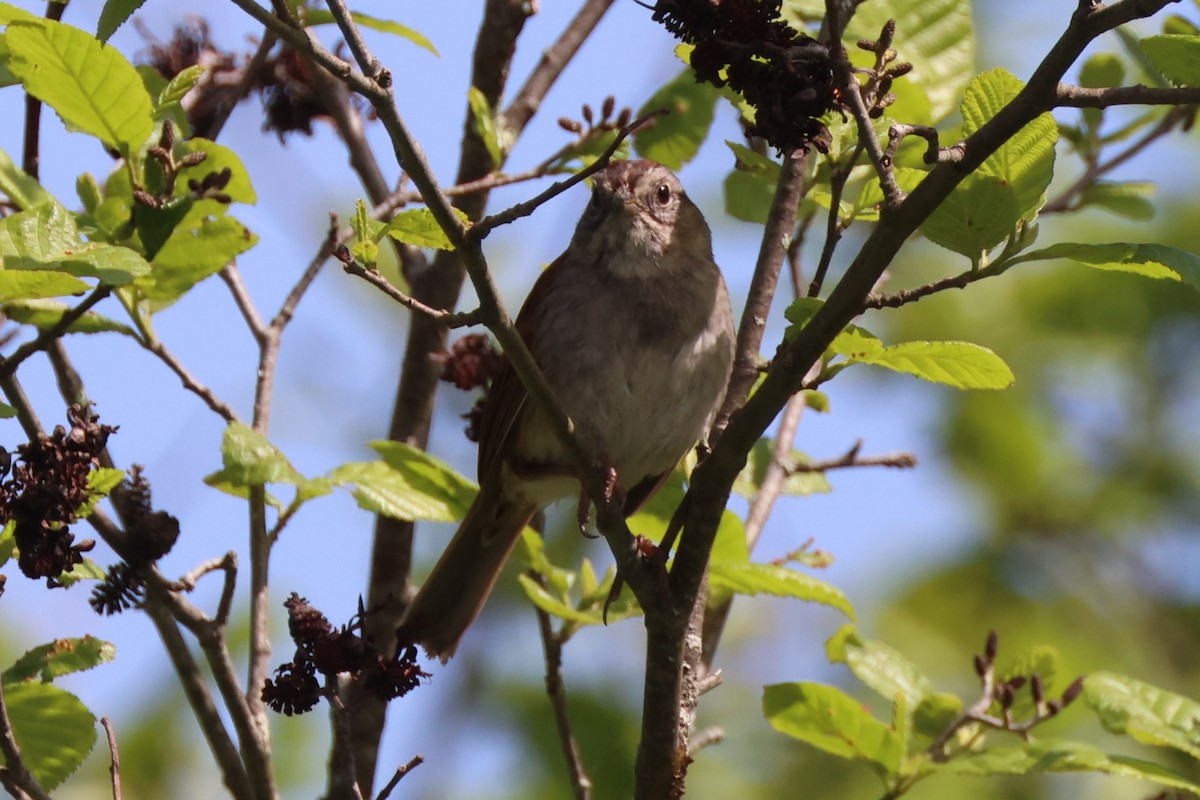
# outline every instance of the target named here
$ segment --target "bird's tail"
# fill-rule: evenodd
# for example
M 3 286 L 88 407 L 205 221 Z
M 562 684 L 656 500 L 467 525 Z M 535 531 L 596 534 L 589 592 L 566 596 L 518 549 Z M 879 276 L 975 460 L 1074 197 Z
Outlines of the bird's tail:
M 502 494 L 481 491 L 431 573 L 414 598 L 397 632 L 399 643 L 420 645 L 430 656 L 439 658 L 444 662 L 453 655 L 463 633 L 480 613 L 524 527 L 536 511 L 534 506 L 507 498 Z

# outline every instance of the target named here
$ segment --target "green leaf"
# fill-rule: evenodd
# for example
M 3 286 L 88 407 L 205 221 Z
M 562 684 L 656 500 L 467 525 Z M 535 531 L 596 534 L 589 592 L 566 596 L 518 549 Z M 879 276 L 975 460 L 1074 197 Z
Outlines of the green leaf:
M 147 0 L 107 0 L 101 12 L 98 23 L 96 38 L 103 42 L 107 42 L 114 32 L 128 20 L 130 16 L 144 4 Z
M 831 663 L 846 663 L 857 678 L 888 701 L 893 701 L 900 695 L 909 709 L 915 709 L 932 691 L 931 682 L 916 666 L 899 652 L 880 641 L 861 638 L 854 626 L 846 624 L 826 643 L 826 653 Z
M 1125 80 L 1125 67 L 1120 57 L 1112 53 L 1097 53 L 1088 57 L 1081 68 L 1079 81 L 1081 86 L 1089 88 L 1108 88 L 1122 85 Z
M 104 199 L 102 191 L 94 176 L 85 171 L 76 178 L 76 192 L 87 214 L 94 214 Z
M 31 682 L 4 685 L 5 702 L 15 738 L 29 769 L 44 788 L 53 790 L 78 768 L 96 742 L 95 717 L 75 696 L 51 684 Z
M 449 465 L 426 452 L 403 442 L 387 440 L 377 440 L 370 443 L 370 447 L 377 452 L 390 467 L 401 472 L 410 483 L 424 491 L 439 497 L 449 506 L 455 509 L 456 518 L 461 518 L 472 503 L 478 490 L 477 485 L 454 470 Z
M 1200 289 L 1200 256 L 1181 249 L 1153 243 L 1112 243 L 1102 244 L 1062 243 L 1020 255 L 1013 261 L 1020 262 L 1041 260 L 1064 259 L 1097 269 L 1132 273 L 1152 278 L 1181 281 Z
M 0 269 L 0 303 L 18 300 L 28 300 L 78 294 L 89 290 L 89 286 L 74 276 L 61 272 L 46 270 L 34 272 Z
M 1139 43 L 1142 50 L 1157 70 L 1173 84 L 1183 86 L 1193 86 L 1200 85 L 1200 36 L 1190 35 L 1169 34 L 1142 38 Z
M 976 172 L 966 177 L 921 225 L 921 231 L 932 242 L 977 262 L 983 254 L 992 249 L 1013 232 L 1022 215 L 1016 196 L 1011 187 L 1000 178 Z
M 1196 758 L 1200 758 L 1200 704 L 1189 698 L 1123 675 L 1105 672 L 1088 675 L 1084 682 L 1084 698 L 1097 714 L 1104 727 L 1112 733 L 1128 736 L 1143 743 L 1180 750 Z
M 153 258 L 151 273 L 136 282 L 144 295 L 160 309 L 179 298 L 198 282 L 219 271 L 239 254 L 251 248 L 257 241 L 257 236 L 247 230 L 235 218 L 224 216 L 217 218 L 205 218 L 197 226 L 178 226 Z
M 0 25 L 7 25 L 14 21 L 20 20 L 32 22 L 39 22 L 41 18 L 30 12 L 15 6 L 9 3 L 0 2 Z
M 527 575 L 522 574 L 517 577 L 526 594 L 536 607 L 555 617 L 584 625 L 597 625 L 603 622 L 600 612 L 579 610 L 556 598 L 534 580 Z
M 448 522 L 455 521 L 455 515 L 440 499 L 427 496 L 409 484 L 399 472 L 380 461 L 366 462 L 350 462 L 337 467 L 326 476 L 335 485 L 348 487 L 360 507 L 369 512 L 409 521 L 420 519 Z
M 924 380 L 963 389 L 1001 389 L 1010 386 L 1014 380 L 1012 372 L 1002 359 L 986 348 L 967 342 L 929 342 L 915 341 L 889 346 L 877 352 L 861 352 L 849 356 L 849 360 L 858 363 L 870 364 L 913 375 Z
M 840 590 L 825 582 L 786 566 L 760 563 L 734 563 L 719 561 L 714 558 L 711 562 L 709 580 L 711 586 L 750 596 L 765 594 L 817 603 L 837 609 L 852 619 L 856 616 L 854 610 L 847 598 Z
M 27 91 L 54 109 L 67 124 L 94 136 L 127 157 L 138 152 L 153 131 L 152 102 L 136 70 L 115 48 L 105 47 L 92 36 L 76 28 L 49 20 L 40 20 L 35 23 L 17 20 L 9 24 L 6 37 L 11 53 L 8 64 L 14 75 L 21 79 Z
M 961 699 L 955 695 L 943 692 L 932 692 L 922 699 L 920 703 L 913 709 L 912 718 L 913 729 L 916 734 L 932 740 L 944 732 L 961 714 L 963 707 Z
M 204 73 L 205 67 L 201 65 L 194 65 L 184 69 L 171 78 L 157 95 L 154 105 L 153 115 L 156 120 L 161 120 L 170 115 L 180 104 L 182 100 L 187 94 L 198 82 Z
M 418 247 L 427 247 L 443 250 L 454 250 L 453 245 L 434 217 L 433 212 L 427 208 L 419 208 L 403 211 L 392 218 L 373 238 L 377 241 L 385 234 L 399 241 Z M 456 208 L 456 215 L 465 223 L 469 223 L 468 217 Z
M 642 129 L 634 135 L 636 149 L 641 156 L 658 162 L 676 171 L 693 159 L 707 136 L 714 117 L 716 104 L 722 91 L 710 84 L 698 82 L 692 70 L 687 68 L 652 95 L 638 112 L 639 117 L 654 110 L 666 108 L 670 114 L 656 118 L 653 125 Z
M 19 84 L 20 82 L 10 71 L 7 64 L 10 52 L 4 34 L 0 32 L 0 88 Z
M 1019 218 L 1030 219 L 1044 201 L 1045 192 L 1053 176 L 1056 143 L 1058 136 L 1057 126 L 1051 114 L 1047 112 L 1040 115 L 1024 127 L 986 159 L 975 174 L 995 178 L 1012 190 Z M 976 132 L 999 113 L 1023 89 L 1023 83 L 1004 69 L 995 69 L 975 77 L 967 88 L 961 106 L 964 138 Z
M 483 92 L 474 85 L 469 88 L 468 100 L 471 111 L 471 124 L 474 131 L 480 138 L 492 159 L 492 166 L 498 168 L 503 164 L 504 156 L 504 149 L 500 140 L 500 133 L 497 126 L 495 114 Z
M 51 202 L 0 219 L 0 252 L 6 266 L 11 267 L 15 258 L 23 262 L 35 262 L 32 268 L 60 258 L 82 245 L 72 215 L 57 202 Z
M 1156 187 L 1153 182 L 1121 182 L 1097 181 L 1088 185 L 1081 194 L 1079 201 L 1080 206 L 1096 205 L 1124 217 L 1139 221 L 1151 220 L 1155 214 L 1154 206 L 1147 198 L 1153 195 Z
M 1042 739 L 1021 744 L 993 747 L 979 753 L 966 753 L 942 763 L 926 762 L 923 766 L 923 772 L 982 777 L 993 777 L 997 775 L 1024 775 L 1053 772 L 1058 773 L 1091 771 L 1117 776 L 1151 781 L 1161 785 L 1193 792 L 1200 791 L 1200 787 L 1166 768 L 1143 760 L 1117 755 L 1107 755 L 1093 746 L 1078 742 L 1055 739 Z
M 357 11 L 351 11 L 351 16 L 359 26 L 399 36 L 437 56 L 438 52 L 430 40 L 418 31 L 393 21 L 380 19 Z M 327 9 L 305 7 L 303 13 L 303 21 L 306 26 L 311 26 L 334 23 L 335 19 Z
M 60 676 L 92 669 L 115 658 L 115 647 L 110 643 L 88 635 L 81 638 L 71 638 L 59 639 L 28 651 L 0 675 L 0 680 L 6 685 L 34 679 L 49 682 Z
M 384 457 L 383 461 L 346 463 L 336 468 L 325 477 L 335 485 L 349 487 L 359 506 L 369 511 L 404 520 L 427 520 L 449 522 L 461 519 L 474 496 L 474 487 L 445 464 L 415 448 L 397 442 L 373 442 L 372 447 Z
M 0 189 L 19 210 L 26 210 L 31 209 L 39 205 L 53 201 L 53 196 L 41 186 L 39 182 L 20 169 L 3 150 L 0 150 Z
M 4 566 L 13 556 L 16 552 L 15 535 L 15 520 L 10 519 L 0 530 L 0 566 Z
M 898 771 L 904 745 L 895 731 L 869 714 L 862 704 L 832 686 L 806 682 L 770 685 L 764 687 L 762 703 L 764 715 L 773 728 L 787 735 L 810 744 L 826 752 L 845 759 L 866 761 L 885 779 Z
M 748 456 L 746 465 L 739 474 L 732 488 L 734 492 L 749 499 L 754 497 L 760 489 L 767 470 L 773 459 L 774 444 L 770 439 L 764 438 L 757 441 Z M 781 488 L 782 494 L 798 496 L 832 492 L 832 488 L 824 474 L 820 472 L 798 472 L 785 478 Z M 808 462 L 808 457 L 799 451 L 792 450 L 791 459 L 797 462 Z
M 194 137 L 189 140 L 177 143 L 175 147 L 175 158 L 179 160 L 192 153 L 205 152 L 207 157 L 198 165 L 182 169 L 178 175 L 175 192 L 176 197 L 186 196 L 190 191 L 187 185 L 190 178 L 200 182 L 208 174 L 230 169 L 230 179 L 221 192 L 229 197 L 232 202 L 250 204 L 256 203 L 257 197 L 247 170 L 239 156 L 231 148 L 201 137 Z M 216 210 L 222 212 L 228 209 L 228 204 L 215 203 Z
M 858 6 L 843 38 L 848 43 L 864 38 L 877 39 L 884 23 L 890 18 L 896 22 L 893 47 L 899 55 L 899 61 L 912 63 L 915 70 L 895 82 L 893 89 L 899 97 L 896 107 L 904 111 L 903 118 L 906 122 L 931 124 L 940 121 L 952 112 L 963 89 L 975 69 L 975 46 L 970 4 L 961 0 L 891 0 L 885 3 L 863 3 Z M 921 119 L 911 112 L 925 109 Z
M 85 580 L 103 580 L 106 576 L 105 570 L 98 564 L 90 559 L 85 557 L 81 563 L 73 565 L 72 569 L 63 572 L 55 579 L 64 587 L 68 587 Z
M 777 180 L 759 172 L 735 168 L 726 176 L 723 186 L 725 212 L 734 218 L 747 222 L 762 224 L 766 222 L 775 192 Z
M 234 421 L 228 425 L 223 436 L 221 448 L 223 466 L 218 476 L 233 485 L 243 487 L 262 486 L 269 483 L 303 484 L 304 479 L 294 468 L 284 454 L 263 436 L 243 423 Z

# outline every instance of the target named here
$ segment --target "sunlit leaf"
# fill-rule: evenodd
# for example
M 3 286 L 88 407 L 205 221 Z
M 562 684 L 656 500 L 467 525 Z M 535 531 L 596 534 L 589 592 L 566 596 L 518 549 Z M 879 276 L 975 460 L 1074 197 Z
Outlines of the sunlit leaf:
M 436 220 L 432 211 L 427 208 L 418 208 L 402 211 L 390 220 L 375 237 L 376 242 L 384 234 L 404 243 L 419 247 L 428 247 L 443 250 L 453 250 L 454 246 Z M 460 210 L 455 212 L 464 223 L 468 223 L 468 219 Z
M 896 774 L 903 752 L 903 743 L 893 729 L 871 716 L 861 703 L 832 686 L 807 682 L 798 682 L 764 686 L 762 703 L 764 715 L 771 726 L 782 733 L 810 744 L 826 752 L 844 759 L 866 761 L 883 778 Z
M 59 639 L 29 650 L 0 675 L 0 679 L 6 686 L 17 682 L 36 679 L 47 683 L 60 676 L 91 669 L 115 658 L 115 647 L 110 643 L 89 635 L 79 638 L 69 638 Z
M 178 226 L 153 258 L 151 273 L 138 281 L 138 285 L 146 297 L 161 307 L 177 299 L 198 282 L 218 272 L 238 255 L 252 247 L 258 238 L 233 217 L 223 216 L 218 218 L 207 218 L 194 227 Z
M 40 183 L 18 167 L 4 151 L 0 149 L 0 189 L 19 210 L 26 210 L 42 204 L 53 201 L 53 196 L 42 187 Z
M 1168 34 L 1146 37 L 1139 41 L 1141 49 L 1161 74 L 1174 84 L 1184 86 L 1200 86 L 1200 36 L 1191 35 Z
M 1011 370 L 1000 357 L 986 348 L 967 342 L 921 342 L 917 341 L 888 346 L 877 352 L 857 354 L 850 359 L 858 363 L 870 364 L 909 374 L 927 381 L 944 384 L 961 389 L 1001 389 L 1010 386 L 1015 381 Z
M 1143 743 L 1176 749 L 1189 754 L 1194 758 L 1200 758 L 1200 704 L 1192 699 L 1126 676 L 1105 672 L 1087 675 L 1084 684 L 1084 698 L 1097 714 L 1105 728 L 1114 733 L 1129 736 Z
M 92 135 L 127 156 L 137 152 L 153 131 L 152 102 L 136 70 L 115 48 L 105 46 L 84 31 L 52 20 L 40 20 L 35 23 L 17 20 L 8 25 L 6 37 L 11 52 L 8 63 L 14 75 L 21 79 L 27 91 L 54 109 L 67 124 Z
M 978 753 L 966 753 L 944 762 L 925 762 L 924 771 L 968 776 L 993 777 L 999 774 L 1024 775 L 1051 772 L 1098 772 L 1111 775 L 1150 781 L 1160 785 L 1192 792 L 1200 791 L 1199 787 L 1182 776 L 1156 764 L 1127 756 L 1108 755 L 1090 745 L 1078 742 L 1055 739 L 1041 739 L 1021 744 L 996 746 Z
M 910 709 L 914 709 L 930 694 L 932 687 L 930 680 L 905 656 L 881 641 L 862 638 L 853 625 L 844 625 L 826 644 L 827 656 L 832 663 L 845 663 L 859 680 L 886 699 L 891 701 L 901 694 Z
M 95 719 L 91 712 L 73 695 L 51 684 L 36 682 L 22 682 L 4 685 L 5 702 L 15 738 L 28 768 L 43 787 L 52 790 L 78 768 L 92 748 L 96 740 Z
M 1152 278 L 1182 281 L 1200 289 L 1200 256 L 1181 249 L 1155 243 L 1062 243 L 1023 254 L 1014 259 L 1018 262 L 1058 259 L 1064 259 L 1097 269 L 1132 273 Z
M 677 170 L 693 159 L 706 138 L 714 117 L 716 103 L 722 92 L 711 84 L 698 82 L 690 67 L 682 72 L 652 95 L 638 112 L 639 117 L 657 109 L 666 108 L 670 113 L 656 118 L 651 126 L 642 128 L 634 135 L 635 145 L 640 155 L 663 164 L 671 169 Z
M 709 581 L 711 586 L 725 589 L 738 594 L 753 596 L 763 594 L 817 603 L 837 609 L 853 619 L 855 615 L 854 609 L 843 592 L 832 585 L 792 568 L 780 565 L 760 563 L 728 563 L 714 558 L 710 565 Z

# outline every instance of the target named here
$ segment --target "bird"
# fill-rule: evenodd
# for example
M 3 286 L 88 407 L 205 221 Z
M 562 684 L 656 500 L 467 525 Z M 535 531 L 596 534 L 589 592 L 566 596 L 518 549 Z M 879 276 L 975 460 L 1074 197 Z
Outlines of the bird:
M 627 516 L 645 501 L 705 435 L 723 399 L 733 362 L 736 336 L 727 287 L 712 254 L 712 234 L 702 214 L 669 168 L 648 160 L 612 161 L 592 177 L 592 194 L 565 251 L 539 275 L 514 323 L 584 448 L 610 470 Z M 479 420 L 478 494 L 427 579 L 414 596 L 396 632 L 400 644 L 421 646 L 429 656 L 447 661 L 483 607 L 524 528 L 536 512 L 557 501 L 577 495 L 584 515 L 586 498 L 571 461 L 544 411 L 529 400 L 522 382 L 506 360 L 491 385 Z

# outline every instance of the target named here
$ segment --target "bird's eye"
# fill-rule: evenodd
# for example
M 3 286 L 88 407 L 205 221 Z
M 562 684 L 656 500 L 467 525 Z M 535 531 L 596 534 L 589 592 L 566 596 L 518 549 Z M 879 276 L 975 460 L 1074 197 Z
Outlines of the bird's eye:
M 664 183 L 657 186 L 655 192 L 655 200 L 661 207 L 666 205 L 672 200 L 672 191 L 669 185 Z

